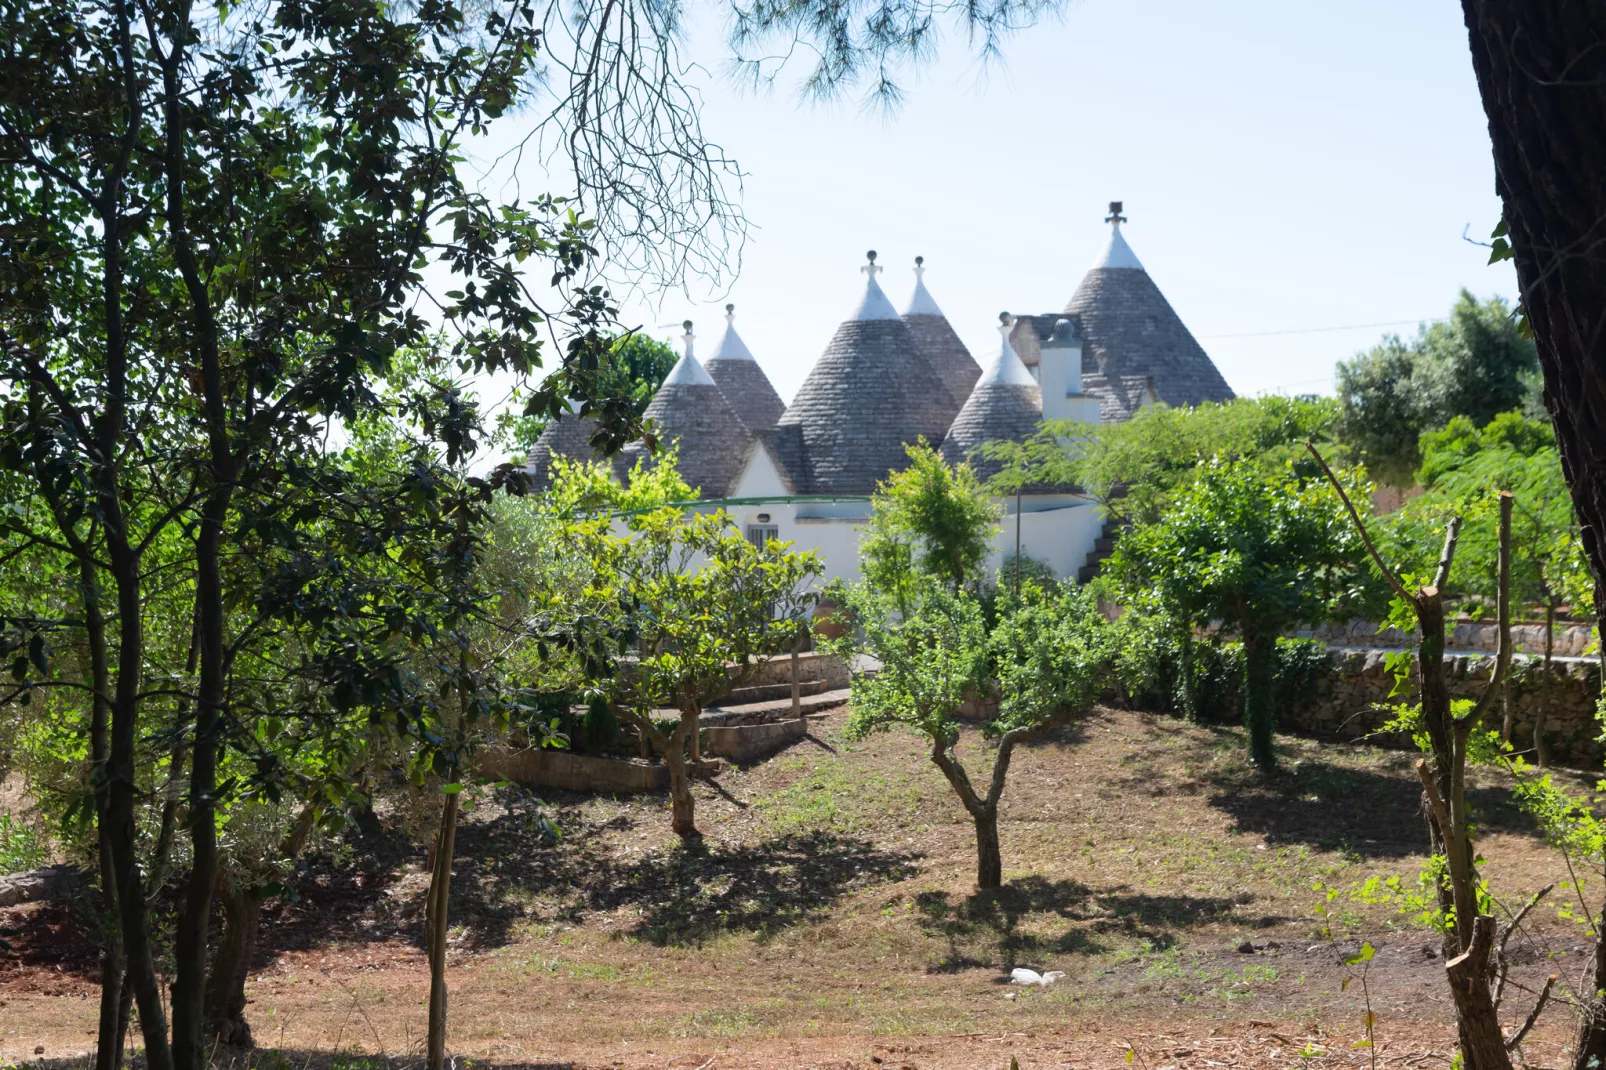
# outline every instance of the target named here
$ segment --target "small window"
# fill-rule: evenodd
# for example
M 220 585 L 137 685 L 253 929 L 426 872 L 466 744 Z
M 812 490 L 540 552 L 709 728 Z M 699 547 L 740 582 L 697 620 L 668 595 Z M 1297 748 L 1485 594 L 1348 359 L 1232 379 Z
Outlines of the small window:
M 746 536 L 749 542 L 762 550 L 770 540 L 778 539 L 779 526 L 759 524 L 757 525 L 749 525 L 746 530 Z

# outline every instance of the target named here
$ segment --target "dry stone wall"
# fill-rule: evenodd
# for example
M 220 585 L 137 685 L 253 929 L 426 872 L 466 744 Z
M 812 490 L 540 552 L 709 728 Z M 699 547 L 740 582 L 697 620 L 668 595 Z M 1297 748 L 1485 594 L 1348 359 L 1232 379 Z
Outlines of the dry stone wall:
M 1531 748 L 1536 714 L 1543 710 L 1551 758 L 1567 764 L 1596 765 L 1602 761 L 1601 728 L 1596 719 L 1596 703 L 1601 691 L 1600 667 L 1596 658 L 1557 657 L 1547 672 L 1540 657 L 1516 655 L 1508 694 L 1515 715 L 1512 739 L 1519 750 Z M 1387 704 L 1416 701 L 1414 693 L 1389 699 L 1394 680 L 1384 664 L 1388 650 L 1331 649 L 1327 671 L 1320 674 L 1307 695 L 1280 696 L 1279 727 L 1284 730 L 1352 740 L 1375 732 L 1393 716 Z M 1480 693 L 1493 668 L 1493 656 L 1480 653 L 1454 653 L 1445 660 L 1451 698 L 1474 698 Z M 1497 726 L 1502 714 L 1497 700 L 1491 718 Z M 1410 741 L 1403 737 L 1383 741 L 1409 747 Z
M 1331 645 L 1362 648 L 1415 646 L 1416 637 L 1391 628 L 1381 630 L 1376 622 L 1356 620 L 1345 623 L 1327 624 L 1293 633 L 1298 637 L 1319 639 Z M 1446 648 L 1453 651 L 1495 651 L 1498 641 L 1498 629 L 1494 623 L 1463 620 L 1457 622 L 1446 634 Z M 1552 633 L 1552 656 L 1578 657 L 1587 655 L 1592 639 L 1591 625 L 1557 622 Z M 1545 647 L 1545 627 L 1543 623 L 1515 622 L 1511 628 L 1514 652 L 1543 655 Z

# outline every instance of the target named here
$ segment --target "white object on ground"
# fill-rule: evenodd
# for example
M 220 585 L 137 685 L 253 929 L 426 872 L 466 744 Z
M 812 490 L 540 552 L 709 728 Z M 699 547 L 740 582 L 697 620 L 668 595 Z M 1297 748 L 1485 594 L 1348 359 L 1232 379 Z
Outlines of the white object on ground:
M 1040 974 L 1033 970 L 1025 968 L 1014 968 L 1012 972 L 1012 984 L 1047 986 L 1065 975 L 1063 971 L 1050 971 Z

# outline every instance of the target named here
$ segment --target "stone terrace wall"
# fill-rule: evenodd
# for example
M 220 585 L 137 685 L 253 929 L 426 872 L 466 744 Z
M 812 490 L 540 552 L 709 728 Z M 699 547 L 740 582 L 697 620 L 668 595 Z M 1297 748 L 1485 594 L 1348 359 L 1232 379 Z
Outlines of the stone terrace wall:
M 1415 634 L 1404 634 L 1392 628 L 1380 632 L 1378 623 L 1358 620 L 1346 623 L 1322 625 L 1312 629 L 1303 629 L 1294 633 L 1297 637 L 1319 639 L 1330 645 L 1361 648 L 1392 647 L 1415 647 Z M 1494 623 L 1461 620 L 1446 633 L 1447 648 L 1453 651 L 1493 651 L 1497 648 L 1498 630 Z M 1558 621 L 1553 632 L 1553 656 L 1582 657 L 1590 644 L 1592 630 L 1589 625 Z M 1511 628 L 1514 652 L 1540 655 L 1544 654 L 1545 630 L 1543 623 L 1514 622 Z
M 1535 711 L 1545 711 L 1546 733 L 1552 759 L 1569 764 L 1600 764 L 1603 755 L 1595 712 L 1601 686 L 1599 665 L 1595 658 L 1555 658 L 1547 675 L 1541 658 L 1514 656 L 1509 693 L 1515 715 L 1512 739 L 1519 751 L 1532 747 Z M 1415 700 L 1414 694 L 1388 699 L 1394 678 L 1385 669 L 1385 650 L 1334 649 L 1329 652 L 1329 671 L 1323 673 L 1309 695 L 1280 703 L 1280 729 L 1346 739 L 1363 737 L 1387 722 L 1393 714 L 1378 704 Z M 1491 655 L 1461 653 L 1447 656 L 1446 668 L 1451 698 L 1475 698 L 1494 667 Z M 1498 698 L 1490 720 L 1498 727 L 1502 716 Z M 1408 738 L 1388 741 L 1409 746 Z

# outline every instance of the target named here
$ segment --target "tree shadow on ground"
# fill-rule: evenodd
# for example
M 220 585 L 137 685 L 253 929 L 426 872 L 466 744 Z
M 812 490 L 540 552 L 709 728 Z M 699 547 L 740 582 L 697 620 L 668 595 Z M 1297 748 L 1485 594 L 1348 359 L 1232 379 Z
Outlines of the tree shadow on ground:
M 366 821 L 354 824 L 342 834 L 334 850 L 316 852 L 304 857 L 287 883 L 293 893 L 271 897 L 263 905 L 257 951 L 258 963 L 270 960 L 274 951 L 316 948 L 332 940 L 363 942 L 392 937 L 406 922 L 387 894 L 405 863 L 419 854 L 419 848 L 406 833 Z
M 869 884 L 901 880 L 916 874 L 920 853 L 881 850 L 867 839 L 819 831 L 779 836 L 751 845 L 673 846 L 621 861 L 603 853 L 594 842 L 598 829 L 575 829 L 556 850 L 531 850 L 529 838 L 515 820 L 505 818 L 462 828 L 452 909 L 478 947 L 507 943 L 515 923 L 529 916 L 531 901 L 542 901 L 566 921 L 579 922 L 588 914 L 629 908 L 640 917 L 630 934 L 658 945 L 695 945 L 727 932 L 748 932 L 764 938 L 826 912 L 845 894 Z
M 211 1054 L 209 1070 L 350 1070 L 417 1070 L 423 1063 L 419 1056 L 402 1054 L 387 1055 L 367 1054 L 336 1046 L 331 1048 L 305 1049 L 262 1047 L 246 1051 L 219 1049 Z M 493 1067 L 497 1070 L 581 1070 L 581 1064 L 571 1061 L 505 1061 L 494 1059 L 484 1060 L 475 1058 L 472 1065 Z M 93 1062 L 80 1056 L 61 1058 L 34 1058 L 23 1064 L 30 1070 L 84 1070 Z
M 1426 830 L 1421 809 L 1421 787 L 1413 768 L 1406 767 L 1399 773 L 1361 769 L 1306 759 L 1268 778 L 1222 778 L 1209 784 L 1209 803 L 1232 817 L 1238 831 L 1259 834 L 1271 845 L 1299 844 L 1352 853 L 1367 859 L 1394 859 L 1426 852 Z M 1467 796 L 1482 832 L 1538 833 L 1532 821 L 1520 810 L 1505 787 L 1468 787 Z
M 945 891 L 922 892 L 915 898 L 919 924 L 927 934 L 947 939 L 949 952 L 930 972 L 942 973 L 1000 964 L 1006 971 L 1019 965 L 1044 963 L 1050 956 L 1097 954 L 1110 950 L 1107 935 L 1143 940 L 1159 949 L 1174 945 L 1178 931 L 1193 925 L 1235 921 L 1257 925 L 1276 924 L 1285 918 L 1242 919 L 1236 911 L 1253 898 L 1246 893 L 1233 898 L 1133 893 L 1124 884 L 1098 889 L 1073 880 L 1053 881 L 1030 875 L 993 892 L 977 892 L 956 903 Z M 1046 935 L 1021 926 L 1034 915 L 1052 915 L 1065 924 Z

